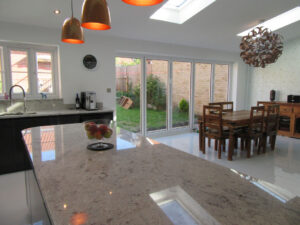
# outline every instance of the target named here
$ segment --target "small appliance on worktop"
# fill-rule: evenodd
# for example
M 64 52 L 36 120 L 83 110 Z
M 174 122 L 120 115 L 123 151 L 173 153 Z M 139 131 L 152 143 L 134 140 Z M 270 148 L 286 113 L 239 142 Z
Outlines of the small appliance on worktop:
M 88 91 L 86 92 L 81 92 L 81 106 L 83 109 L 90 110 L 97 110 L 96 103 L 96 94 L 97 93 Z
M 287 102 L 290 103 L 300 103 L 300 95 L 288 95 Z

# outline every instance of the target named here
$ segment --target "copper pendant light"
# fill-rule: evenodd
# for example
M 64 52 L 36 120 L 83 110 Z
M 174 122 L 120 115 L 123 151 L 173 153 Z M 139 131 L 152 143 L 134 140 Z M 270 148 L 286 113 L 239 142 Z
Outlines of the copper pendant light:
M 150 6 L 162 3 L 164 1 L 162 0 L 121 0 L 124 2 L 131 5 L 140 6 Z
M 83 30 L 81 26 L 80 25 L 80 21 L 74 17 L 73 16 L 73 0 L 71 0 L 71 3 L 72 17 L 65 20 L 63 24 L 61 38 L 62 42 L 73 44 L 83 44 L 84 42 Z
M 111 28 L 111 25 L 110 14 L 108 6 L 106 0 L 85 0 L 83 4 L 82 9 L 81 26 L 88 29 L 97 30 L 107 30 Z

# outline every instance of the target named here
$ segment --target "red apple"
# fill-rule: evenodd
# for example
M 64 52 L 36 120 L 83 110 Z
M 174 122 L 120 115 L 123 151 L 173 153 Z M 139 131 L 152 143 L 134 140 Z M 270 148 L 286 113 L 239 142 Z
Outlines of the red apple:
M 106 133 L 108 129 L 107 125 L 103 124 L 101 124 L 99 125 L 99 129 L 103 135 L 104 134 Z
M 108 128 L 105 134 L 104 135 L 105 138 L 110 138 L 113 132 L 112 129 Z
M 96 124 L 92 124 L 91 126 L 90 124 L 88 131 L 92 133 L 90 134 L 94 134 L 98 132 L 98 128 Z
M 93 136 L 89 131 L 85 132 L 87 133 L 87 137 L 90 139 L 93 139 L 94 138 L 94 134 Z
M 94 135 L 96 139 L 101 140 L 103 137 L 102 133 L 99 131 L 97 131 L 95 135 Z

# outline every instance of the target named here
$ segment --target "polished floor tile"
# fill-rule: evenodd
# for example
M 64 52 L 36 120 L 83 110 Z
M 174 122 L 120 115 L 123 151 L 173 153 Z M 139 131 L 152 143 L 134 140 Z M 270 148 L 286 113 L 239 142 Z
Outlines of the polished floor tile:
M 293 195 L 300 196 L 300 140 L 286 137 L 278 136 L 275 150 L 271 151 L 269 145 L 266 152 L 268 153 L 257 155 L 256 147 L 252 152 L 251 158 L 246 158 L 246 151 L 235 150 L 233 161 L 227 161 L 227 151 L 222 153 L 222 159 L 217 159 L 217 153 L 214 149 L 213 141 L 210 149 L 207 147 L 206 155 L 199 151 L 198 133 L 186 133 L 177 135 L 157 138 L 154 139 L 159 142 L 209 161 L 248 175 L 252 177 L 257 178 L 279 187 L 287 191 Z
M 28 195 L 26 191 L 26 187 L 25 172 L 19 172 L 17 173 L 13 173 L 0 176 L 0 221 L 0 225 L 13 225 L 11 224 L 20 225 L 24 225 L 31 224 L 31 215 L 30 211 Z

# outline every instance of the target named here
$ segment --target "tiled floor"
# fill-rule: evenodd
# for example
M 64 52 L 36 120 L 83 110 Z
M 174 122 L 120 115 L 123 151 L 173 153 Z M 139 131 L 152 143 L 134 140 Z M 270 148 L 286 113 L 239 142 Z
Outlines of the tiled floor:
M 222 159 L 217 159 L 217 152 L 214 151 L 213 140 L 210 150 L 208 147 L 205 155 L 199 151 L 198 134 L 196 133 L 187 133 L 178 135 L 156 138 L 154 139 L 159 142 L 180 150 L 221 165 L 223 166 L 240 172 L 262 180 L 275 185 L 289 192 L 291 195 L 300 196 L 300 140 L 286 137 L 278 136 L 275 151 L 271 151 L 268 145 L 267 153 L 258 155 L 256 153 L 256 148 L 250 159 L 246 158 L 244 151 L 235 150 L 233 161 L 227 161 L 227 153 L 222 153 Z
M 30 224 L 31 218 L 30 213 L 30 209 L 27 197 L 25 179 L 25 172 L 20 172 L 16 173 L 2 175 L 0 177 L 0 219 L 0 224 L 8 225 L 13 224 L 24 225 Z

